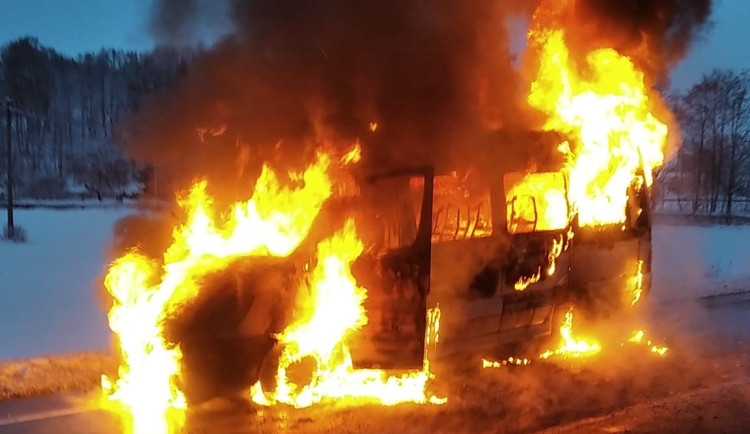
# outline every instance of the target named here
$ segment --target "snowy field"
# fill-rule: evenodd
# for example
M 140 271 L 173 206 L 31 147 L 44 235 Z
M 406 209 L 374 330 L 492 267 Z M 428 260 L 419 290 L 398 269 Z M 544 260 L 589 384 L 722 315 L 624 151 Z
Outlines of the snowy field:
M 659 224 L 655 226 L 653 232 L 653 295 L 655 299 L 666 302 L 750 290 L 750 226 L 700 226 Z
M 36 209 L 17 210 L 15 214 L 16 224 L 27 230 L 28 240 L 25 244 L 0 242 L 0 359 L 17 358 L 41 355 L 106 349 L 110 344 L 105 312 L 100 307 L 101 301 L 94 292 L 93 285 L 103 271 L 104 255 L 113 225 L 118 219 L 132 211 L 127 208 L 107 208 L 109 209 L 61 210 Z M 3 211 L 2 225 L 5 220 Z
M 104 256 L 114 221 L 133 211 L 124 207 L 77 210 L 54 210 L 40 209 L 18 210 L 16 216 L 17 222 L 27 230 L 29 241 L 25 244 L 0 243 L 0 359 L 11 359 L 35 356 L 107 349 L 111 343 L 104 310 L 93 288 L 106 266 Z M 750 226 L 705 226 L 659 225 L 654 228 L 654 274 L 653 295 L 655 299 L 665 302 L 750 289 Z

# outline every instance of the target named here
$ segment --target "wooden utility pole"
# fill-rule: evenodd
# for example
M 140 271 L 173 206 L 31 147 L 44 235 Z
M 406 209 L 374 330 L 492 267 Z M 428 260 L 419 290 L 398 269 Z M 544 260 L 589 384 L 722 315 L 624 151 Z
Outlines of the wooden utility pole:
M 7 202 L 7 222 L 8 236 L 12 237 L 14 232 L 13 199 L 13 175 L 12 171 L 13 167 L 11 132 L 11 126 L 12 116 L 10 99 L 6 99 L 6 126 L 7 174 L 6 190 L 7 192 L 6 198 Z

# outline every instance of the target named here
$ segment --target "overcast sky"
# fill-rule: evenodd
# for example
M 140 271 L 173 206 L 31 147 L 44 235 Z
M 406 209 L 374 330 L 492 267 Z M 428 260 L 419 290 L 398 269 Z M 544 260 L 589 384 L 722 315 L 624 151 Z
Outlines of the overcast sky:
M 52 47 L 65 54 L 73 56 L 83 52 L 99 50 L 104 47 L 111 47 L 136 50 L 149 50 L 154 44 L 147 30 L 147 21 L 153 0 L 0 0 L 0 45 L 17 38 L 29 35 L 36 36 L 42 44 Z M 687 88 L 704 74 L 714 68 L 750 68 L 750 0 L 714 0 L 713 31 L 702 40 L 698 42 L 685 60 L 672 72 L 672 88 Z
M 151 0 L 0 0 L 0 46 L 15 38 L 31 35 L 38 38 L 42 44 L 52 47 L 65 54 L 74 56 L 82 52 L 99 50 L 104 47 L 112 47 L 146 51 L 154 45 L 146 29 L 146 22 L 151 6 Z

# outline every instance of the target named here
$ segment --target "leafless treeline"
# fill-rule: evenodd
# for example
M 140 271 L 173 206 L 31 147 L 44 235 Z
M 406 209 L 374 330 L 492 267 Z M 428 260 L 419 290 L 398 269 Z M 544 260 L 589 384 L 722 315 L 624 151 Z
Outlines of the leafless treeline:
M 65 184 L 79 184 L 90 194 L 114 194 L 144 175 L 117 147 L 125 132 L 117 132 L 118 121 L 137 110 L 149 96 L 171 87 L 186 71 L 197 52 L 189 53 L 162 48 L 146 54 L 113 50 L 104 50 L 72 59 L 40 45 L 34 38 L 23 38 L 0 48 L 0 108 L 9 97 L 21 113 L 12 117 L 16 188 L 18 196 L 45 198 L 65 195 Z M 669 97 L 680 126 L 683 143 L 677 154 L 660 170 L 657 203 L 662 210 L 707 214 L 750 214 L 750 71 L 717 70 L 706 75 L 688 91 Z M 0 120 L 0 202 L 4 193 L 6 167 L 5 122 L 4 115 Z
M 720 214 L 729 215 L 750 213 L 750 112 L 750 71 L 716 70 L 706 75 L 690 89 L 671 98 L 672 106 L 680 126 L 682 138 L 682 145 L 677 154 L 662 170 L 660 175 L 661 181 L 659 191 L 660 206 L 666 211 L 677 211 L 704 214 Z
M 65 185 L 76 184 L 78 190 L 92 194 L 115 194 L 142 174 L 119 150 L 115 144 L 123 137 L 118 137 L 116 126 L 121 118 L 135 111 L 148 96 L 171 85 L 186 69 L 190 56 L 173 50 L 161 49 L 147 54 L 110 50 L 82 55 L 75 59 L 64 56 L 52 49 L 41 46 L 35 38 L 22 38 L 0 48 L 0 105 L 3 115 L 0 124 L 0 187 L 4 191 L 6 167 L 5 102 L 9 98 L 16 108 L 11 122 L 16 190 L 18 196 L 43 198 L 58 197 L 65 194 Z

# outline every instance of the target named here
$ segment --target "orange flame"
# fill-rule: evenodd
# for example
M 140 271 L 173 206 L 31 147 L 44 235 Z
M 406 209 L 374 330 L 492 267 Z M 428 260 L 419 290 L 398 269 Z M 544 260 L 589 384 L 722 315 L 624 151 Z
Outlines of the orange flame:
M 505 175 L 504 181 L 507 186 L 506 193 L 508 204 L 506 212 L 509 232 L 514 234 L 535 231 L 561 230 L 568 226 L 570 217 L 565 181 L 561 173 L 551 172 L 520 174 L 511 172 Z
M 362 157 L 361 152 L 362 154 L 361 146 L 359 142 L 357 142 L 354 147 L 341 158 L 341 162 L 345 165 L 349 165 L 360 161 Z
M 541 271 L 542 273 L 541 267 L 538 267 L 537 272 L 530 277 L 522 276 L 519 279 L 514 285 L 514 289 L 517 291 L 523 291 L 528 288 L 531 284 L 539 282 L 541 278 Z
M 640 344 L 644 343 L 649 347 L 649 351 L 660 356 L 665 355 L 669 348 L 665 346 L 660 346 L 656 345 L 649 339 L 644 340 L 645 334 L 645 330 L 641 329 L 634 332 L 632 337 L 628 339 L 628 343 Z
M 562 132 L 568 135 L 575 141 L 566 153 L 568 157 L 567 170 L 570 180 L 569 199 L 578 212 L 579 225 L 584 226 L 619 224 L 626 221 L 625 209 L 628 197 L 628 188 L 641 167 L 647 186 L 651 186 L 653 169 L 661 165 L 664 159 L 664 148 L 668 131 L 667 126 L 655 116 L 644 77 L 629 58 L 612 49 L 598 49 L 585 54 L 585 65 L 578 65 L 569 53 L 565 31 L 546 21 L 566 7 L 573 7 L 569 2 L 544 1 L 536 11 L 532 28 L 528 35 L 529 44 L 539 55 L 539 67 L 528 96 L 528 102 L 548 116 L 544 129 Z
M 198 182 L 180 203 L 189 216 L 187 223 L 174 231 L 172 244 L 164 255 L 163 264 L 134 252 L 123 255 L 110 267 L 104 283 L 113 298 L 113 305 L 109 313 L 110 328 L 117 335 L 122 359 L 117 379 L 102 378 L 103 395 L 124 415 L 129 431 L 138 434 L 164 433 L 179 430 L 184 420 L 185 400 L 175 381 L 179 373 L 181 356 L 180 348 L 169 348 L 163 337 L 163 319 L 172 311 L 195 296 L 200 289 L 195 283 L 198 277 L 222 268 L 230 258 L 241 256 L 288 256 L 307 234 L 315 217 L 331 193 L 331 182 L 326 173 L 330 160 L 326 154 L 319 154 L 316 162 L 300 175 L 305 185 L 298 189 L 281 188 L 275 172 L 265 166 L 256 183 L 254 195 L 249 201 L 236 203 L 224 226 L 218 227 L 212 218 L 211 201 L 206 192 L 206 182 Z
M 644 277 L 643 272 L 643 260 L 639 260 L 637 267 L 637 272 L 633 279 L 633 284 L 634 288 L 633 293 L 633 298 L 631 302 L 631 306 L 633 306 L 639 302 L 642 296 L 643 292 L 643 281 Z
M 538 356 L 541 359 L 548 359 L 554 356 L 561 356 L 565 359 L 570 358 L 580 358 L 593 355 L 599 353 L 602 348 L 598 343 L 572 338 L 573 307 L 567 312 L 560 330 L 562 341 L 559 348 L 552 350 L 547 350 Z M 635 331 L 627 341 L 620 345 L 625 346 L 626 344 L 647 345 L 649 352 L 663 357 L 667 352 L 669 347 L 656 345 L 651 339 L 645 339 L 645 330 L 641 329 Z M 499 368 L 509 366 L 526 366 L 531 364 L 532 360 L 524 357 L 511 357 L 496 362 L 482 358 L 482 366 L 484 369 L 493 368 Z
M 353 220 L 348 220 L 344 228 L 330 239 L 318 244 L 318 265 L 313 271 L 309 291 L 301 291 L 302 297 L 301 303 L 309 317 L 291 326 L 280 335 L 279 340 L 284 346 L 278 369 L 276 389 L 269 394 L 257 395 L 258 388 L 253 392 L 256 403 L 280 402 L 297 407 L 306 407 L 326 399 L 363 398 L 375 400 L 386 406 L 404 402 L 426 403 L 440 401 L 433 397 L 427 397 L 424 392 L 425 386 L 431 375 L 427 369 L 398 376 L 389 376 L 382 370 L 370 369 L 354 370 L 346 341 L 347 335 L 367 324 L 367 316 L 362 305 L 366 297 L 366 290 L 358 286 L 349 268 L 351 264 L 362 252 L 364 247 L 357 235 Z M 301 385 L 295 384 L 287 375 L 287 370 L 296 363 L 310 357 L 316 364 L 309 383 Z
M 573 357 L 578 358 L 595 354 L 601 351 L 601 346 L 595 342 L 589 342 L 583 339 L 575 339 L 572 332 L 573 324 L 573 307 L 571 306 L 565 316 L 564 322 L 560 328 L 560 332 L 562 340 L 560 347 L 554 350 L 547 350 L 538 356 L 543 359 L 547 359 L 553 356 L 561 356 L 565 358 Z
M 498 368 L 506 366 L 526 366 L 530 364 L 531 360 L 526 358 L 520 357 L 510 357 L 506 359 L 501 361 L 490 361 L 486 359 L 482 359 L 482 366 L 484 369 L 491 368 Z
M 198 294 L 200 277 L 223 268 L 234 258 L 244 256 L 289 256 L 305 238 L 322 207 L 332 194 L 333 184 L 329 174 L 331 156 L 319 152 L 316 161 L 300 174 L 290 174 L 290 178 L 303 181 L 298 188 L 283 188 L 276 173 L 268 167 L 263 168 L 250 201 L 236 203 L 221 223 L 217 222 L 204 182 L 195 183 L 187 197 L 179 201 L 188 216 L 186 223 L 173 231 L 173 241 L 160 262 L 135 252 L 127 253 L 112 264 L 104 282 L 114 301 L 109 316 L 110 329 L 117 335 L 122 359 L 117 378 L 102 377 L 102 391 L 110 408 L 122 414 L 128 432 L 143 434 L 179 432 L 185 421 L 186 400 L 178 385 L 182 356 L 180 348 L 168 344 L 163 337 L 163 320 Z M 281 402 L 298 407 L 308 406 L 327 398 L 358 397 L 371 398 L 388 405 L 400 402 L 445 402 L 437 398 L 425 396 L 425 384 L 432 376 L 427 368 L 399 376 L 389 376 L 380 370 L 354 370 L 345 341 L 349 334 L 366 324 L 367 317 L 362 304 L 367 290 L 358 286 L 350 271 L 350 265 L 361 253 L 363 248 L 353 221 L 349 219 L 340 231 L 318 245 L 317 265 L 310 273 L 309 284 L 300 283 L 297 320 L 278 337 L 283 347 L 279 367 L 277 388 L 269 394 L 264 393 L 259 383 L 252 387 L 250 399 L 262 404 Z M 316 368 L 308 384 L 296 385 L 284 374 L 289 367 L 304 358 L 315 359 Z
M 546 276 L 553 276 L 556 270 L 556 262 L 564 250 L 567 250 L 568 246 L 564 239 L 563 234 L 552 240 L 553 243 L 547 254 L 548 264 L 546 271 Z M 517 291 L 523 291 L 528 288 L 531 284 L 539 282 L 542 276 L 542 268 L 538 267 L 536 273 L 529 277 L 521 276 L 514 285 L 514 289 Z M 569 236 L 568 241 L 571 237 L 569 232 Z
M 131 416 L 125 419 L 126 430 L 137 434 L 154 432 L 165 433 L 184 422 L 185 399 L 174 382 L 179 369 L 181 354 L 178 349 L 169 349 L 161 334 L 160 321 L 170 294 L 152 285 L 159 268 L 151 260 L 137 253 L 128 253 L 117 260 L 111 267 L 105 279 L 105 285 L 113 296 L 114 302 L 109 314 L 109 323 L 112 330 L 118 337 L 123 361 L 115 381 L 102 375 L 102 389 L 108 401 L 105 406 Z

